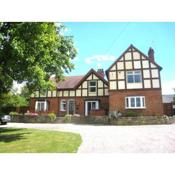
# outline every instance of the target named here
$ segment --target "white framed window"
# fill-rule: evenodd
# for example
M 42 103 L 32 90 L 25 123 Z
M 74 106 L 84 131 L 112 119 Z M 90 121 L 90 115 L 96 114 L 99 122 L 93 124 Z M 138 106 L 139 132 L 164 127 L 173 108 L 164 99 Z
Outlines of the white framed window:
M 67 103 L 66 100 L 61 100 L 60 105 L 60 111 L 66 111 L 67 107 Z
M 141 75 L 141 71 L 140 70 L 138 71 L 127 71 L 127 83 L 138 83 L 142 82 Z
M 97 81 L 92 80 L 90 81 L 89 82 L 89 92 L 96 92 L 97 85 Z
M 42 112 L 43 111 L 47 111 L 48 109 L 48 102 L 46 101 L 36 101 L 35 104 L 35 111 Z
M 137 108 L 135 109 L 142 108 L 146 108 L 145 103 L 145 97 L 143 96 L 128 96 L 130 97 L 125 97 L 125 108 L 130 109 L 132 109 Z
M 99 108 L 99 101 L 98 100 L 94 100 L 92 101 L 85 101 L 85 116 L 88 116 L 89 115 L 89 111 L 94 110 L 98 110 Z

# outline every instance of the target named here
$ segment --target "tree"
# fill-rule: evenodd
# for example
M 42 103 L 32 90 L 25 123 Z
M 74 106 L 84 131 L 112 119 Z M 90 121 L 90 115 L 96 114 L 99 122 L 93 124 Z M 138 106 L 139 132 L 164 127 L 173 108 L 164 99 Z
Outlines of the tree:
M 64 29 L 64 25 L 57 25 L 54 23 L 24 23 L 13 23 L 1 22 L 0 25 L 0 96 L 10 91 L 14 80 L 19 83 L 26 82 L 26 85 L 31 92 L 37 89 L 44 89 L 53 88 L 54 86 L 50 79 L 49 79 L 51 75 L 56 74 L 56 80 L 62 79 L 65 71 L 68 72 L 73 69 L 73 65 L 71 61 L 76 55 L 76 50 L 73 44 L 72 36 L 65 36 L 61 34 Z
M 18 94 L 14 94 L 11 92 L 10 92 L 6 94 L 3 94 L 3 96 L 0 100 L 0 105 L 1 103 L 0 107 L 2 108 L 11 107 L 15 107 L 28 106 L 28 102 L 25 97 L 23 97 Z
M 22 97 L 23 97 L 27 100 L 25 101 L 29 101 L 31 95 L 30 91 L 27 86 L 24 85 L 21 89 L 21 91 L 19 95 Z
M 29 106 L 29 102 L 30 96 L 31 95 L 29 89 L 28 90 L 27 86 L 23 86 L 21 89 L 21 93 L 17 92 L 16 88 L 12 88 L 10 92 L 6 93 L 5 92 L 2 96 L 1 94 L 0 103 L 0 113 L 3 112 L 7 113 L 11 111 L 11 110 L 15 110 L 20 108 L 21 107 L 25 107 Z
M 17 108 L 24 107 L 29 105 L 29 101 L 24 97 L 18 94 L 14 94 L 13 92 L 8 92 L 8 93 L 1 95 L 0 102 L 0 114 L 3 113 L 7 114 L 8 113 L 12 110 L 16 110 Z

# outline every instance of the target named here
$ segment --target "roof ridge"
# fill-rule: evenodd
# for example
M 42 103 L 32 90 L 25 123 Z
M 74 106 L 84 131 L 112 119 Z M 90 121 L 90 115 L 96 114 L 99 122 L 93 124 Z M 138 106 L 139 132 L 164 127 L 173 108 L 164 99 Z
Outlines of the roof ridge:
M 63 76 L 66 77 L 75 77 L 80 76 L 78 77 L 83 76 L 85 75 L 71 75 L 69 76 Z

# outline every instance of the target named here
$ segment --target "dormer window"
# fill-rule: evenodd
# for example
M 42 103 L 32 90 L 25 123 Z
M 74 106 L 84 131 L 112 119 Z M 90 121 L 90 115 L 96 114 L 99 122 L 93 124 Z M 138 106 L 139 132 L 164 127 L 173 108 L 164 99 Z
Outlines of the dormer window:
M 93 80 L 91 81 L 89 81 L 89 92 L 96 92 L 97 82 Z
M 141 71 L 128 71 L 127 74 L 127 83 L 138 83 L 142 82 L 141 79 Z

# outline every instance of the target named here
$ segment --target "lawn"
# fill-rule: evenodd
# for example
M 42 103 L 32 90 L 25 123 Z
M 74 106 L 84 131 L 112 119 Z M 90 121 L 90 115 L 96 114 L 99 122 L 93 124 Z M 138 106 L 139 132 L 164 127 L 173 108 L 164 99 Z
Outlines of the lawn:
M 30 129 L 0 128 L 0 153 L 73 153 L 77 152 L 78 148 L 80 145 L 82 141 L 80 135 L 78 134 L 66 132 L 52 131 L 40 130 L 34 129 Z

